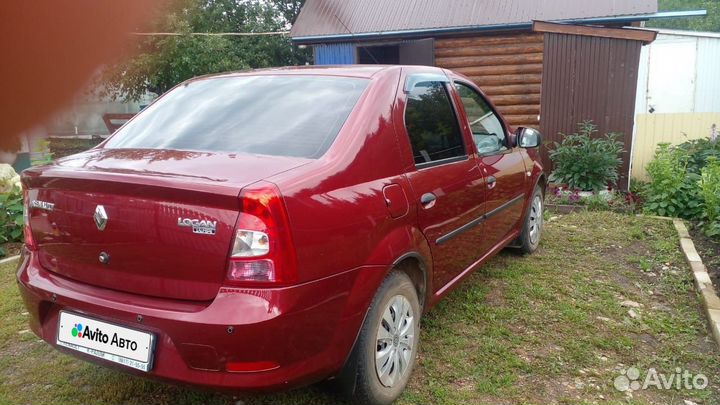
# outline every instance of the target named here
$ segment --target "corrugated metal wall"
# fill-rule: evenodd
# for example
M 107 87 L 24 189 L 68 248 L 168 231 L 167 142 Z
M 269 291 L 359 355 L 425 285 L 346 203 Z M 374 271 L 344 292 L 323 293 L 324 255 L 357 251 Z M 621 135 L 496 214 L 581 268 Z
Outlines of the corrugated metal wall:
M 354 64 L 356 57 L 355 46 L 351 43 L 334 43 L 330 44 L 323 44 L 315 45 L 314 48 L 315 64 L 318 65 Z
M 528 34 L 513 34 L 435 40 L 435 53 L 436 65 L 453 70 L 468 76 L 485 91 L 508 121 L 510 125 L 517 126 L 539 127 L 539 122 L 541 85 L 543 65 L 543 35 L 538 33 Z
M 636 106 L 636 114 L 649 113 L 651 106 L 654 113 L 720 112 L 720 34 L 672 31 L 660 31 L 656 41 L 642 49 L 640 63 L 640 74 L 638 84 L 638 94 Z
M 720 111 L 712 113 L 675 113 L 665 114 L 661 113 L 647 114 L 640 114 L 636 115 L 635 138 L 632 157 L 632 167 L 631 178 L 647 181 L 647 164 L 653 159 L 658 143 L 670 143 L 676 145 L 692 139 L 706 138 L 711 136 L 713 125 L 720 131 Z
M 598 127 L 598 135 L 610 132 L 622 132 L 626 151 L 623 156 L 620 187 L 627 188 L 634 121 L 634 112 L 641 42 L 628 40 L 548 33 L 545 36 L 545 56 L 543 66 L 543 89 L 541 101 L 542 107 L 540 127 L 546 141 L 561 141 L 561 133 L 576 133 L 577 124 L 585 120 L 593 120 Z M 547 168 L 551 165 L 544 152 Z
M 720 112 L 720 36 L 712 38 L 698 38 L 697 72 L 697 76 L 695 100 L 695 112 Z
M 686 31 L 660 30 L 657 40 L 648 46 L 643 47 L 640 58 L 640 70 L 635 111 L 635 128 L 631 177 L 647 181 L 646 165 L 652 160 L 658 143 L 665 142 L 677 145 L 687 140 L 709 137 L 712 131 L 712 124 L 720 129 L 720 34 Z

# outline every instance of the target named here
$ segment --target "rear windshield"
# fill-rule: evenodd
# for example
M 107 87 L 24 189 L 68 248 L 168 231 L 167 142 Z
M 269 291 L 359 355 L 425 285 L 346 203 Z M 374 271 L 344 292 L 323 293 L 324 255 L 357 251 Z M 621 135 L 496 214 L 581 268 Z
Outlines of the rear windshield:
M 316 158 L 322 155 L 331 145 L 368 83 L 366 79 L 326 77 L 294 76 L 237 76 L 198 80 L 178 87 L 149 107 L 110 138 L 104 148 L 168 149 L 257 154 Z

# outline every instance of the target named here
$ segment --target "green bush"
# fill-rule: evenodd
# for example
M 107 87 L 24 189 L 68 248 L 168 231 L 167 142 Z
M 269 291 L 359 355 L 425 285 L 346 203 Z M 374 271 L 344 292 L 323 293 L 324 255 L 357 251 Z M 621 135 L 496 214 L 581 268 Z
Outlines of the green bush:
M 701 169 L 700 192 L 704 201 L 704 214 L 705 220 L 703 225 L 705 232 L 708 236 L 720 236 L 720 160 L 716 157 L 712 156 L 707 159 L 707 165 Z
M 0 243 L 13 242 L 21 242 L 23 233 L 23 205 L 22 192 L 20 187 L 15 185 L 10 191 L 0 194 Z M 0 246 L 0 258 L 7 253 Z
M 618 169 L 622 163 L 621 155 L 624 151 L 622 142 L 618 141 L 620 134 L 611 133 L 599 138 L 593 138 L 593 133 L 597 132 L 596 127 L 590 120 L 579 124 L 579 129 L 578 133 L 567 135 L 563 134 L 563 139 L 561 143 L 554 142 L 554 147 L 549 153 L 554 166 L 554 170 L 551 175 L 550 180 L 557 183 L 566 184 L 572 189 L 579 189 L 585 191 L 595 191 L 607 188 L 611 184 L 615 184 L 619 178 Z
M 23 209 L 22 192 L 19 177 L 11 165 L 6 164 L 0 164 L 0 244 L 8 242 L 17 242 L 22 239 L 23 225 Z M 0 258 L 6 254 L 0 245 Z
M 689 172 L 700 174 L 702 169 L 707 163 L 709 158 L 714 157 L 720 160 L 720 142 L 711 140 L 710 138 L 703 138 L 686 141 L 677 147 L 684 150 L 689 154 L 689 159 L 687 169 Z
M 7 164 L 0 164 L 0 194 L 6 193 L 11 191 L 15 186 L 20 187 L 20 178 L 11 165 Z
M 588 197 L 583 198 L 584 204 L 588 210 L 593 211 L 601 211 L 610 210 L 611 208 L 610 200 L 615 197 L 610 195 L 607 196 L 594 193 L 594 194 Z
M 695 173 L 688 172 L 688 166 L 691 158 L 689 152 L 685 148 L 674 147 L 666 143 L 658 145 L 654 158 L 646 168 L 651 181 L 644 187 L 643 194 L 645 201 L 644 209 L 648 213 L 664 216 L 679 217 L 690 219 L 700 219 L 703 214 L 702 198 L 699 193 L 698 183 L 700 176 Z

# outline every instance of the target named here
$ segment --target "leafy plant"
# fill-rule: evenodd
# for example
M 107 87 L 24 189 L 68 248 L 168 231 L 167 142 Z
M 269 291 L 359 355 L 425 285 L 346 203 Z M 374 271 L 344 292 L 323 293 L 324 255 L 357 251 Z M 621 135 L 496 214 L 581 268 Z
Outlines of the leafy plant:
M 701 170 L 707 163 L 709 158 L 714 157 L 720 160 L 720 142 L 711 140 L 710 138 L 703 138 L 690 140 L 678 145 L 678 148 L 685 150 L 688 154 L 689 159 L 687 169 L 689 172 L 700 174 Z
M 0 164 L 0 194 L 8 192 L 12 190 L 16 186 L 20 187 L 20 178 L 11 165 L 2 163 L 4 164 Z
M 22 240 L 23 226 L 23 206 L 22 191 L 19 186 L 14 185 L 11 191 L 0 194 L 0 243 L 13 242 L 18 242 Z M 4 255 L 4 252 L 0 252 L 0 256 Z
M 704 214 L 706 221 L 703 225 L 705 232 L 708 236 L 720 236 L 720 160 L 715 157 L 709 157 L 707 164 L 701 171 L 700 192 L 704 201 Z
M 584 198 L 584 202 L 588 210 L 593 211 L 602 211 L 609 210 L 610 206 L 609 202 L 611 197 L 593 193 L 593 195 Z
M 689 153 L 685 148 L 674 147 L 666 143 L 658 145 L 654 159 L 647 165 L 647 171 L 651 181 L 644 187 L 643 194 L 646 200 L 644 209 L 647 213 L 665 216 L 680 217 L 690 219 L 700 219 L 703 214 L 702 198 L 699 194 L 698 182 L 701 178 L 697 173 L 688 172 L 688 166 L 691 158 Z
M 22 240 L 23 216 L 23 208 L 22 191 L 19 177 L 13 168 L 7 164 L 0 164 L 0 244 L 8 242 L 16 242 Z M 0 258 L 7 253 L 0 245 Z
M 611 132 L 603 137 L 593 137 L 597 127 L 590 121 L 580 122 L 578 133 L 567 135 L 563 134 L 563 139 L 561 143 L 555 142 L 554 147 L 550 152 L 550 156 L 555 168 L 551 175 L 550 180 L 554 182 L 567 184 L 572 189 L 578 189 L 586 191 L 605 189 L 608 185 L 616 183 L 619 178 L 618 169 L 622 163 L 621 155 L 624 151 L 622 142 L 618 141 L 620 134 Z

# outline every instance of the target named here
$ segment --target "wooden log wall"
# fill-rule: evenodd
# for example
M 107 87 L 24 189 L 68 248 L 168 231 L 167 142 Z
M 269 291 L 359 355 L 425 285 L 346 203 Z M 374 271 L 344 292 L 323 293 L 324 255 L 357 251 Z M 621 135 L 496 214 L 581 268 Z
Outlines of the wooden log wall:
M 509 33 L 499 35 L 444 39 L 439 38 L 435 40 L 435 51 L 436 65 L 456 71 L 467 76 L 477 84 L 492 100 L 511 126 L 523 126 L 539 128 L 539 122 L 543 57 L 543 33 Z

